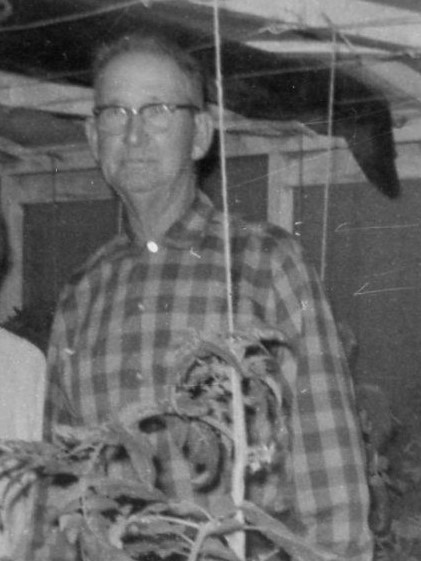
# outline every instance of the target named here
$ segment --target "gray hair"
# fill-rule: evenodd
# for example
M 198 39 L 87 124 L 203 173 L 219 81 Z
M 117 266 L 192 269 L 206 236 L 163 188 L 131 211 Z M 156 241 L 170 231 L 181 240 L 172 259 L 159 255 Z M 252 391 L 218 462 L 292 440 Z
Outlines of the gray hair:
M 96 86 L 99 78 L 103 70 L 112 60 L 125 53 L 146 53 L 168 58 L 176 64 L 191 84 L 192 90 L 202 106 L 206 101 L 206 81 L 203 69 L 197 60 L 177 43 L 165 36 L 154 32 L 143 32 L 123 36 L 110 43 L 102 45 L 95 55 L 93 69 L 94 86 Z

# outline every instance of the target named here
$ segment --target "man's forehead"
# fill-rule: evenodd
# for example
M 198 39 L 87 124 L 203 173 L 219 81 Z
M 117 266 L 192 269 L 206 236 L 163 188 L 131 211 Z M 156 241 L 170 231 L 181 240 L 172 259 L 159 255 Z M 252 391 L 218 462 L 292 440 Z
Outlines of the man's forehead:
M 104 66 L 99 74 L 98 82 L 110 73 L 124 72 L 129 69 L 133 73 L 145 73 L 150 74 L 155 77 L 160 75 L 163 79 L 165 76 L 159 71 L 155 72 L 156 67 L 165 67 L 173 80 L 177 74 L 185 78 L 186 74 L 176 61 L 169 56 L 159 53 L 139 51 L 122 52 L 110 59 Z
M 172 94 L 179 97 L 181 101 L 195 101 L 194 89 L 187 75 L 173 59 L 162 54 L 136 51 L 120 54 L 109 61 L 103 68 L 97 79 L 95 89 L 97 98 L 114 94 L 129 95 L 156 95 L 157 99 L 162 95 Z
M 174 60 L 167 56 L 152 53 L 132 51 L 134 52 L 123 53 L 114 57 L 104 66 L 99 75 L 97 81 L 98 86 L 103 84 L 109 76 L 118 75 L 124 76 L 129 73 L 129 78 L 135 78 L 138 76 L 151 81 L 173 82 L 179 80 L 184 81 L 188 78 L 185 73 Z M 161 71 L 165 66 L 165 72 Z

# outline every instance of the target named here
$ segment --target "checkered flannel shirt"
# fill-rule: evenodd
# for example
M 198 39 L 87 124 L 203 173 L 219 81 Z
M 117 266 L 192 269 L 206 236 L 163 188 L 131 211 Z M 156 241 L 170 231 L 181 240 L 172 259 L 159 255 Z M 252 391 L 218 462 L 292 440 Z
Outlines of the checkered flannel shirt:
M 94 425 L 104 421 L 123 406 L 136 400 L 147 405 L 159 400 L 171 374 L 175 350 L 189 333 L 221 333 L 228 329 L 223 217 L 200 191 L 189 212 L 169 230 L 153 251 L 140 247 L 123 234 L 100 249 L 64 290 L 56 314 L 49 353 L 49 385 L 46 409 L 46 425 L 51 428 L 57 423 Z M 283 391 L 290 396 L 291 462 L 292 480 L 287 491 L 296 515 L 306 528 L 310 540 L 347 560 L 364 561 L 371 559 L 372 540 L 367 523 L 369 503 L 364 461 L 352 399 L 352 389 L 332 316 L 315 271 L 304 263 L 300 247 L 290 235 L 274 225 L 248 225 L 231 217 L 230 227 L 235 325 L 241 327 L 266 326 L 278 329 L 295 352 L 296 361 L 281 366 Z M 185 492 L 186 486 L 177 479 L 177 466 L 169 460 L 172 471 L 167 479 L 167 490 L 175 495 Z M 271 503 L 284 490 L 271 488 L 261 490 L 261 502 Z

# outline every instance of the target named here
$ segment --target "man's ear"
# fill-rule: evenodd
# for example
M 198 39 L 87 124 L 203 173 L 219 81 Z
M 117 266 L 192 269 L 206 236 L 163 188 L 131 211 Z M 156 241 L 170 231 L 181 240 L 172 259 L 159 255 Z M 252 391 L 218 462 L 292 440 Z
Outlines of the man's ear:
M 90 149 L 95 161 L 98 161 L 98 155 L 99 151 L 98 144 L 98 135 L 97 131 L 93 117 L 88 117 L 85 121 L 85 132 L 86 136 Z
M 208 111 L 205 110 L 195 113 L 195 132 L 192 149 L 192 157 L 195 161 L 203 158 L 206 154 L 211 144 L 214 131 L 214 126 L 212 117 Z

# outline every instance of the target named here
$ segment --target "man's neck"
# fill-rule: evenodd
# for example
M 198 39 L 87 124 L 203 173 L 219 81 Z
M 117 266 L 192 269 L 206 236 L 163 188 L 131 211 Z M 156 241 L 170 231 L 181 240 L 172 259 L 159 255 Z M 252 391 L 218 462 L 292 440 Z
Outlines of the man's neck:
M 184 189 L 178 196 L 176 200 L 170 201 L 163 209 L 161 204 L 156 205 L 153 193 L 147 195 L 151 197 L 150 201 L 146 201 L 143 195 L 142 200 L 126 209 L 130 230 L 132 235 L 139 245 L 143 245 L 150 241 L 158 243 L 174 223 L 181 219 L 181 218 L 191 206 L 195 195 L 194 188 Z

